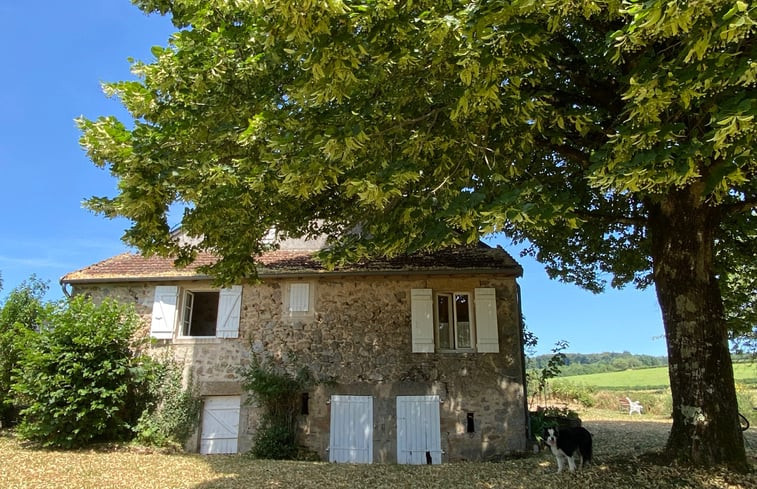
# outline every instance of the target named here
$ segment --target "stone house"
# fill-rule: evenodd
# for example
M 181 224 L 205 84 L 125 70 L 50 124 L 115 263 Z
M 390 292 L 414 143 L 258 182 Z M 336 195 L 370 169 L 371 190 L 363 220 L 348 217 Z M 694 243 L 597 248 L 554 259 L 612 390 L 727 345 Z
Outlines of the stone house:
M 233 453 L 250 449 L 259 417 L 242 388 L 239 370 L 254 357 L 273 359 L 293 371 L 305 365 L 320 382 L 301 394 L 298 442 L 333 462 L 426 464 L 450 461 L 492 459 L 525 449 L 527 433 L 523 352 L 517 279 L 523 271 L 505 250 L 482 245 L 385 260 L 375 260 L 327 271 L 313 258 L 313 245 L 307 242 L 284 242 L 279 249 L 259 256 L 259 282 L 218 289 L 196 268 L 215 259 L 209 254 L 200 254 L 193 265 L 179 270 L 170 259 L 125 253 L 63 276 L 60 280 L 65 292 L 134 303 L 144 322 L 143 334 L 152 336 L 154 352 L 167 352 L 184 365 L 205 403 L 196 435 L 188 442 L 187 449 L 204 453 Z

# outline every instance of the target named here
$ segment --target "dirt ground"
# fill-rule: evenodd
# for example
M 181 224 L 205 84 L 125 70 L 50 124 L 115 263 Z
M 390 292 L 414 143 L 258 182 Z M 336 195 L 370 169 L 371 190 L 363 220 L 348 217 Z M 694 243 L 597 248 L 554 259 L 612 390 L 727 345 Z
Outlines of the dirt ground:
M 391 464 L 357 465 L 316 462 L 254 460 L 244 455 L 218 456 L 162 452 L 130 445 L 111 445 L 71 451 L 41 450 L 25 444 L 9 432 L 0 432 L 0 489 L 132 489 L 164 489 L 335 488 L 396 488 L 555 489 L 578 487 L 582 489 L 665 489 L 694 488 L 717 489 L 757 489 L 757 471 L 740 475 L 721 468 L 705 469 L 659 465 L 646 454 L 664 447 L 671 424 L 669 420 L 654 418 L 648 415 L 631 417 L 604 412 L 583 414 L 584 425 L 594 436 L 595 455 L 593 464 L 579 472 L 557 474 L 554 457 L 546 451 L 494 462 L 473 463 L 466 462 L 427 466 L 411 466 Z M 753 467 L 757 467 L 757 429 L 751 428 L 746 435 L 746 445 Z
M 614 457 L 622 455 L 640 455 L 646 452 L 657 451 L 664 447 L 672 424 L 671 420 L 665 418 L 645 415 L 640 416 L 636 415 L 629 416 L 625 414 L 610 415 L 606 412 L 596 413 L 588 412 L 582 416 L 583 424 L 592 434 L 594 438 L 595 455 L 598 461 L 605 457 Z M 753 465 L 757 465 L 757 428 L 751 427 L 744 435 L 747 454 L 751 459 Z

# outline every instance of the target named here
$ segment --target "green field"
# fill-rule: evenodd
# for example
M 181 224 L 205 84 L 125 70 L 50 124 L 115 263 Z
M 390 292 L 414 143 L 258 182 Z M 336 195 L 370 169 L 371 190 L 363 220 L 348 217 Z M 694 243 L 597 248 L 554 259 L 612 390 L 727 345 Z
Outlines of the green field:
M 669 386 L 668 370 L 666 366 L 640 369 L 631 369 L 623 371 L 560 377 L 561 380 L 566 380 L 573 383 L 596 387 L 600 389 L 607 389 L 611 390 L 622 389 L 664 388 Z M 757 384 L 757 363 L 738 363 L 734 365 L 735 382 L 749 384 Z

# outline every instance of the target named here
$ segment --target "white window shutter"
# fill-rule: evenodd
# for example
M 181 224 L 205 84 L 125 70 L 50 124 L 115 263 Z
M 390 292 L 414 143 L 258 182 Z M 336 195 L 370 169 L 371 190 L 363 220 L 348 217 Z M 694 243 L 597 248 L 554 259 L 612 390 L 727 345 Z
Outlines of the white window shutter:
M 477 351 L 483 353 L 498 353 L 499 349 L 498 340 L 499 340 L 497 320 L 496 301 L 496 293 L 494 288 L 476 288 L 474 292 L 476 328 L 477 336 Z
M 230 288 L 221 289 L 219 294 L 218 315 L 216 329 L 216 336 L 223 338 L 237 338 L 239 335 L 239 328 L 241 305 L 242 285 L 235 285 Z
M 309 312 L 309 283 L 296 283 L 290 285 L 290 309 L 289 307 L 290 312 Z
M 156 286 L 155 290 L 151 322 L 150 336 L 157 339 L 172 339 L 176 315 L 178 294 L 178 286 Z
M 411 312 L 412 352 L 434 352 L 434 331 L 433 308 L 433 295 L 431 289 L 411 289 Z

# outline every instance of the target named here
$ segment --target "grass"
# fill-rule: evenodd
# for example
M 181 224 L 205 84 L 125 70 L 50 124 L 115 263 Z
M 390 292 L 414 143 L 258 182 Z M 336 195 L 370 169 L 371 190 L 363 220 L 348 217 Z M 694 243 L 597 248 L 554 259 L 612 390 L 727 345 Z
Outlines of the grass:
M 599 389 L 615 390 L 628 389 L 636 390 L 651 389 L 662 389 L 669 386 L 668 367 L 654 367 L 653 368 L 631 369 L 623 371 L 558 377 L 562 380 L 566 380 L 575 383 L 593 386 Z M 757 383 L 757 364 L 751 363 L 736 363 L 734 367 L 734 376 L 737 383 L 753 384 Z
M 7 489 L 77 488 L 86 489 L 134 488 L 167 489 L 314 488 L 358 488 L 362 487 L 421 488 L 550 488 L 580 487 L 589 489 L 610 488 L 674 488 L 689 487 L 743 489 L 757 487 L 757 473 L 736 474 L 721 468 L 706 470 L 653 465 L 639 455 L 650 450 L 663 448 L 671 422 L 661 417 L 647 416 L 630 419 L 613 412 L 593 410 L 580 413 L 586 426 L 595 436 L 595 462 L 582 472 L 556 474 L 554 458 L 546 452 L 496 462 L 474 463 L 451 463 L 434 466 L 367 465 L 348 465 L 317 462 L 294 462 L 253 460 L 244 456 L 203 456 L 179 453 L 162 453 L 131 446 L 110 446 L 87 450 L 67 451 L 41 450 L 25 445 L 8 432 L 0 433 L 0 487 Z M 757 461 L 757 429 L 751 429 L 748 435 L 748 452 L 753 464 Z

